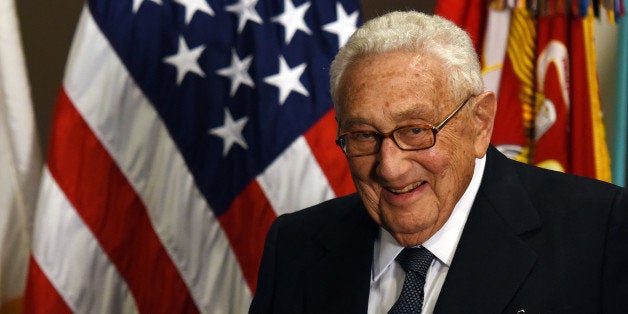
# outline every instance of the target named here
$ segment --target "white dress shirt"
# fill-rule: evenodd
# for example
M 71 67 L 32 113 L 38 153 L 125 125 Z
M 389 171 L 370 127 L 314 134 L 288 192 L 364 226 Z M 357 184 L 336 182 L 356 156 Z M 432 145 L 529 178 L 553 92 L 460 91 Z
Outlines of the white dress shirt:
M 427 273 L 424 291 L 423 313 L 432 313 L 451 263 L 463 229 L 480 184 L 484 170 L 486 157 L 476 160 L 473 176 L 465 192 L 454 208 L 449 218 L 442 228 L 422 244 L 435 256 Z M 368 309 L 368 314 L 379 314 L 388 312 L 399 296 L 405 279 L 405 273 L 395 259 L 404 247 L 398 244 L 389 232 L 380 227 L 379 237 L 375 241 Z

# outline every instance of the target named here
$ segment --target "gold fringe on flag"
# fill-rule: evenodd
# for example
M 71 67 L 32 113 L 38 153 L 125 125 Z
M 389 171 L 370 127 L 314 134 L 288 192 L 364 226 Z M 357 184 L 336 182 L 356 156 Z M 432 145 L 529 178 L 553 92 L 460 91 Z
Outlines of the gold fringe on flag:
M 518 160 L 524 162 L 529 162 L 533 149 L 534 111 L 535 87 L 534 82 L 535 62 L 536 22 L 530 15 L 529 11 L 525 9 L 514 9 L 513 12 L 507 48 L 507 52 L 512 63 L 513 70 L 522 84 L 521 91 L 519 98 L 522 107 L 523 123 L 527 136 L 527 141 L 526 146 L 516 158 Z
M 605 129 L 601 114 L 601 105 L 599 101 L 599 88 L 597 79 L 588 80 L 590 95 L 590 101 L 591 123 L 593 135 L 593 149 L 595 165 L 596 178 L 604 181 L 611 182 L 612 178 L 610 164 L 610 158 L 605 138 Z M 582 19 L 584 36 L 591 40 L 585 40 L 586 63 L 586 68 L 589 78 L 594 78 L 597 76 L 596 69 L 596 52 L 593 37 L 594 32 L 593 27 L 593 16 L 589 15 Z

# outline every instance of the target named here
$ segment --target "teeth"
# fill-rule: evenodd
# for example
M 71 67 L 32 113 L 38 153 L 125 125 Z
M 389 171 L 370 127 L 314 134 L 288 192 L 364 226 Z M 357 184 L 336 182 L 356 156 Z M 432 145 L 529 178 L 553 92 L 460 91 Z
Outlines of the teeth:
M 396 189 L 388 188 L 388 190 L 394 193 L 399 194 L 408 192 L 418 187 L 424 183 L 425 182 L 418 182 L 414 184 L 412 184 L 407 186 L 402 189 L 398 190 Z

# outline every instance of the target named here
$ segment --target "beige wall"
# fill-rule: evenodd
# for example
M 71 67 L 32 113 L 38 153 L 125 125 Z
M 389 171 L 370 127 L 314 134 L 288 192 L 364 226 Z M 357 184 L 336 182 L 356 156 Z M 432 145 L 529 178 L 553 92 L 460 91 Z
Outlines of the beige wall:
M 37 122 L 43 148 L 47 149 L 53 109 L 62 78 L 64 66 L 76 23 L 84 1 L 44 1 L 16 0 L 21 27 Z M 607 138 L 610 146 L 613 142 L 612 132 L 613 126 L 613 106 L 615 97 L 614 88 L 615 45 L 616 27 L 611 25 L 606 20 L 596 21 L 596 43 L 598 54 L 598 69 L 600 81 L 601 96 L 606 118 L 605 122 L 607 126 Z M 410 8 L 427 12 L 433 12 L 435 0 L 362 0 L 364 15 L 366 19 L 394 9 L 405 9 Z

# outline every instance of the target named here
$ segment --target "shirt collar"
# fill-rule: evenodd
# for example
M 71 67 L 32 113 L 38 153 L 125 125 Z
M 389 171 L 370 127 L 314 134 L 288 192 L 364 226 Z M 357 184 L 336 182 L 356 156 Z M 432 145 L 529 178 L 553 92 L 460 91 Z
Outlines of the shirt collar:
M 485 166 L 486 156 L 480 159 L 476 159 L 474 172 L 470 183 L 463 195 L 455 206 L 450 217 L 440 230 L 439 230 L 423 244 L 439 261 L 449 267 L 451 263 L 463 229 L 476 195 L 479 189 Z M 375 240 L 372 280 L 376 281 L 394 260 L 404 247 L 398 244 L 389 232 L 380 227 L 379 237 Z

